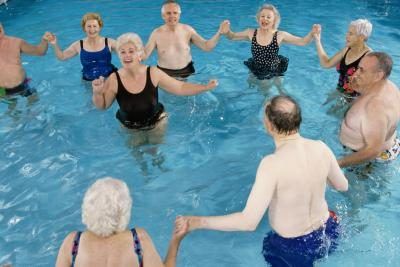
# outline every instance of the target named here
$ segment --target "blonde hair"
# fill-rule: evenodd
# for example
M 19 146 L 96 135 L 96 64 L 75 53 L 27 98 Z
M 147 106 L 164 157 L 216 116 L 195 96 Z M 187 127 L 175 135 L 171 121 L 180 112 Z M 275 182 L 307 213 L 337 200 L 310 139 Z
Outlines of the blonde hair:
M 365 38 L 365 40 L 368 40 L 369 36 L 371 35 L 373 26 L 372 26 L 371 22 L 366 19 L 358 19 L 356 20 L 351 22 L 350 25 L 351 26 L 355 27 L 356 33 L 358 35 L 363 35 Z
M 275 19 L 273 27 L 274 29 L 278 29 L 280 22 L 281 19 L 280 14 L 276 7 L 270 4 L 263 4 L 258 10 L 256 15 L 257 21 L 259 21 L 260 15 L 260 13 L 264 10 L 269 10 L 273 12 L 275 16 Z
M 126 230 L 130 220 L 132 203 L 132 199 L 128 188 L 125 182 L 111 177 L 106 177 L 96 181 L 95 183 L 91 185 L 85 194 L 82 205 L 82 221 L 86 226 L 88 230 L 99 236 L 104 237 Z
M 100 28 L 104 27 L 103 26 L 103 21 L 101 17 L 98 13 L 86 13 L 82 18 L 81 22 L 81 26 L 83 30 L 85 27 L 86 22 L 89 20 L 97 20 Z
M 116 45 L 117 51 L 119 51 L 120 47 L 123 45 L 127 43 L 132 43 L 135 47 L 139 56 L 142 56 L 144 53 L 144 49 L 142 41 L 140 37 L 135 33 L 127 33 L 123 34 L 117 38 Z

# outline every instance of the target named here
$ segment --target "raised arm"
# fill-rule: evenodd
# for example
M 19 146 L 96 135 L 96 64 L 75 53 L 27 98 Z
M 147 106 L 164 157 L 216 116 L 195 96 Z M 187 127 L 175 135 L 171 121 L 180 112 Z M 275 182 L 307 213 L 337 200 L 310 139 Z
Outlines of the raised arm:
M 208 84 L 202 85 L 204 84 L 199 84 L 189 83 L 177 80 L 171 77 L 162 71 L 155 67 L 151 67 L 151 75 L 153 83 L 159 85 L 163 89 L 170 93 L 177 95 L 182 95 L 187 96 L 194 95 L 210 90 L 214 88 L 218 85 L 217 80 L 209 80 Z
M 315 41 L 318 56 L 320 61 L 320 65 L 325 68 L 331 68 L 337 65 L 343 57 L 347 49 L 347 47 L 346 47 L 334 55 L 333 57 L 329 58 L 322 45 L 321 38 L 321 27 L 320 25 L 316 25 L 314 29 L 314 33 L 313 33 Z
M 28 44 L 26 41 L 22 40 L 20 48 L 21 52 L 26 54 L 40 56 L 45 55 L 47 51 L 48 47 L 48 41 L 47 37 L 49 36 L 49 32 L 46 32 L 43 36 L 40 43 L 37 45 L 36 46 Z
M 93 81 L 92 83 L 93 93 L 92 100 L 95 106 L 99 109 L 107 109 L 112 104 L 115 99 L 117 92 L 117 79 L 115 73 L 112 73 L 106 81 L 105 82 L 104 77 L 100 77 L 100 78 Z
M 249 41 L 251 40 L 254 33 L 254 29 L 247 29 L 243 31 L 239 32 L 235 32 L 231 31 L 230 26 L 230 22 L 229 20 L 225 20 L 222 24 L 222 34 L 223 34 L 229 39 L 234 41 L 241 40 L 245 40 Z
M 76 55 L 80 52 L 80 46 L 79 41 L 77 41 L 71 44 L 66 50 L 62 51 L 60 47 L 58 46 L 57 37 L 56 35 L 52 34 L 52 36 L 50 40 L 49 41 L 52 46 L 53 46 L 56 56 L 59 60 L 66 60 Z
M 342 167 L 359 164 L 373 160 L 384 150 L 385 138 L 386 140 L 388 125 L 388 120 L 386 115 L 386 108 L 381 102 L 377 101 L 371 100 L 367 105 L 365 109 L 366 115 L 362 119 L 360 128 L 362 136 L 365 141 L 366 145 L 360 150 L 344 157 L 338 160 L 339 165 Z
M 268 158 L 264 158 L 258 169 L 255 182 L 249 196 L 245 207 L 243 211 L 222 216 L 204 217 L 199 217 L 198 216 L 177 218 L 181 221 L 187 219 L 189 222 L 189 226 L 190 230 L 201 229 L 210 229 L 224 231 L 254 231 L 257 227 L 269 205 L 276 187 L 276 181 L 274 177 L 268 173 L 271 165 L 268 161 Z
M 191 41 L 197 46 L 201 49 L 205 51 L 211 51 L 217 44 L 219 40 L 222 33 L 222 29 L 224 26 L 224 22 L 221 22 L 219 28 L 215 34 L 211 39 L 207 40 L 203 39 L 194 29 L 189 26 L 187 27 L 190 27 L 191 37 Z
M 284 31 L 280 31 L 279 34 L 278 43 L 279 41 L 279 39 L 281 39 L 280 43 L 284 43 L 291 44 L 299 46 L 303 46 L 307 45 L 312 41 L 315 29 L 316 29 L 317 25 L 313 25 L 312 29 L 311 30 L 306 36 L 302 37 L 300 37 L 296 36 Z
M 173 234 L 169 244 L 168 251 L 164 261 L 165 266 L 168 267 L 175 267 L 180 244 L 182 240 L 184 237 L 188 232 L 189 225 L 186 223 L 180 224 L 176 221 Z
M 116 40 L 109 38 L 108 37 L 108 42 L 110 50 L 116 52 Z

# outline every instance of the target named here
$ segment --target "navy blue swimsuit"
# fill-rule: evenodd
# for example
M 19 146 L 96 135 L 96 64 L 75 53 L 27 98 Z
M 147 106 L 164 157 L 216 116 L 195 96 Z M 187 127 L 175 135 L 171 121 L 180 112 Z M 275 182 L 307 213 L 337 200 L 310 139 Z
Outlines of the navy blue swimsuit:
M 108 46 L 108 40 L 109 39 L 105 38 L 105 47 L 100 51 L 94 52 L 86 51 L 83 47 L 83 40 L 80 40 L 80 45 L 81 49 L 80 56 L 81 63 L 83 67 L 82 72 L 82 77 L 84 80 L 91 81 L 96 79 L 102 76 L 106 78 L 112 73 L 115 69 L 111 62 L 112 55 Z
M 271 43 L 265 46 L 259 44 L 256 38 L 257 32 L 257 28 L 254 32 L 251 45 L 252 58 L 250 58 L 246 61 L 244 63 L 250 70 L 258 79 L 269 79 L 276 76 L 283 76 L 284 72 L 286 72 L 288 65 L 289 59 L 285 57 L 278 54 L 279 50 L 279 46 L 277 41 L 277 37 L 278 31 L 274 33 Z

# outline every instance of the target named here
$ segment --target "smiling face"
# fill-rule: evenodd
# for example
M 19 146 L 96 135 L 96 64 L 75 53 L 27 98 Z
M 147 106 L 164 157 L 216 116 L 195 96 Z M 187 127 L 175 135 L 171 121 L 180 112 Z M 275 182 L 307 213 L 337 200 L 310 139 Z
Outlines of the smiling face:
M 92 20 L 87 20 L 84 27 L 84 30 L 88 37 L 95 37 L 99 35 L 101 28 L 98 21 L 94 19 L 90 19 Z
M 268 9 L 263 9 L 259 14 L 258 18 L 258 22 L 261 29 L 273 29 L 276 19 L 275 13 L 272 10 Z
M 366 55 L 368 56 L 363 57 L 359 64 L 357 71 L 354 74 L 352 78 L 355 81 L 353 81 L 356 85 L 356 91 L 361 93 L 363 91 L 367 88 L 374 84 L 378 81 L 383 78 L 383 73 L 377 69 L 378 61 L 376 57 L 370 56 Z
M 134 43 L 130 42 L 127 42 L 119 47 L 118 53 L 121 63 L 124 67 L 140 62 L 140 56 Z
M 166 25 L 170 26 L 174 26 L 178 24 L 179 23 L 181 11 L 179 5 L 178 5 L 174 3 L 168 3 L 170 4 L 165 4 L 162 9 L 162 17 L 164 20 Z

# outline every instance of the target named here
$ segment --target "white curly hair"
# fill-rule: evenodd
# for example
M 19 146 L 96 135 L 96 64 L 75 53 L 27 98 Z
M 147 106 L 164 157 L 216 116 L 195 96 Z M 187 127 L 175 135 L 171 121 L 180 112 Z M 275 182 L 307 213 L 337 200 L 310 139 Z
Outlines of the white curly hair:
M 104 177 L 106 178 L 99 179 L 93 184 L 89 188 L 85 194 L 82 205 L 82 221 L 86 226 L 88 230 L 99 236 L 104 237 L 126 230 L 128 226 L 131 214 L 132 200 L 128 187 L 125 182 L 111 177 Z
M 138 34 L 130 32 L 131 33 L 127 33 L 120 35 L 117 39 L 116 43 L 116 47 L 117 51 L 119 51 L 121 46 L 128 43 L 132 43 L 135 47 L 139 56 L 142 56 L 144 53 L 144 48 L 143 43 L 141 39 Z
M 365 36 L 366 39 L 364 40 L 368 40 L 369 36 L 371 35 L 373 26 L 372 26 L 371 22 L 366 19 L 358 19 L 351 22 L 350 25 L 351 26 L 355 27 L 357 36 L 358 35 L 362 35 Z

